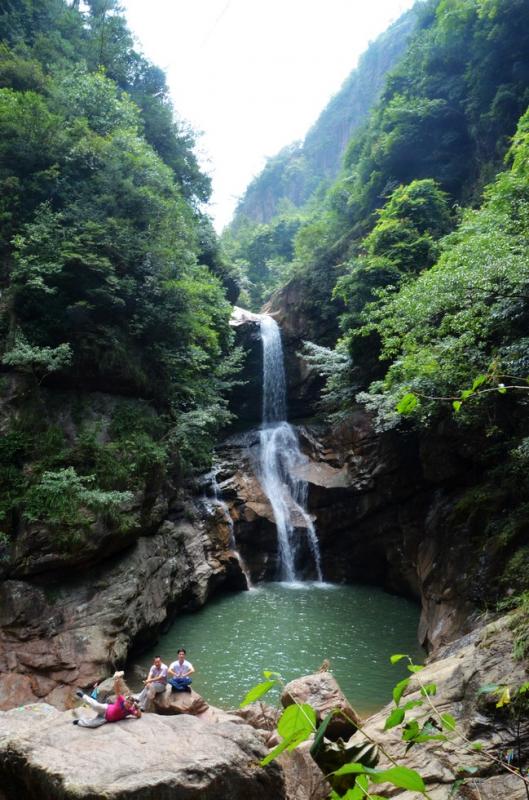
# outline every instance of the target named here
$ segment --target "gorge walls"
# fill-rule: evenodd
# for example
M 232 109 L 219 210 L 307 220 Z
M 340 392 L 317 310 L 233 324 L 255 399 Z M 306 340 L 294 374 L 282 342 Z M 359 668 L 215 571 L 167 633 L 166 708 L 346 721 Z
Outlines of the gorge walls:
M 56 525 L 18 520 L 16 537 L 0 554 L 0 709 L 9 708 L 41 698 L 59 707 L 69 706 L 76 686 L 87 686 L 125 663 L 130 650 L 151 644 L 180 610 L 199 608 L 220 586 L 233 589 L 247 586 L 238 561 L 233 553 L 226 525 L 215 513 L 193 503 L 190 495 L 167 480 L 158 480 L 154 471 L 122 506 L 116 519 L 85 507 L 83 520 L 69 526 L 67 515 Z M 116 475 L 120 467 L 118 451 L 112 451 L 113 434 L 111 421 L 116 419 L 118 406 L 125 403 L 129 414 L 135 401 L 109 394 L 42 391 L 31 393 L 31 400 L 59 438 L 63 437 L 76 449 L 84 442 L 83 458 L 88 459 L 87 427 L 94 433 L 100 446 L 115 454 L 110 466 Z M 15 378 L 0 407 L 0 428 L 6 430 L 30 411 L 25 379 Z M 62 502 L 67 503 L 69 487 L 62 488 Z M 148 412 L 139 403 L 135 411 L 144 416 Z M 50 505 L 55 496 L 50 488 L 47 501 Z M 128 436 L 131 449 L 132 432 L 129 427 Z M 28 471 L 32 466 L 30 461 L 23 466 Z
M 296 290 L 288 286 L 266 309 L 281 322 L 289 396 L 289 419 L 306 420 L 297 426 L 301 448 L 308 461 L 298 467 L 299 477 L 308 482 L 308 508 L 318 535 L 324 579 L 337 582 L 366 581 L 384 586 L 387 590 L 416 598 L 423 606 L 418 638 L 431 652 L 471 629 L 478 608 L 487 604 L 508 556 L 496 547 L 478 541 L 466 506 L 468 493 L 482 479 L 472 454 L 480 443 L 464 441 L 450 426 L 425 436 L 404 425 L 385 433 L 376 432 L 371 415 L 360 405 L 339 425 L 332 427 L 314 421 L 314 409 L 318 394 L 318 376 L 313 375 L 298 354 L 305 321 L 291 294 Z M 275 579 L 279 573 L 277 540 L 272 510 L 256 477 L 260 435 L 253 429 L 229 437 L 218 447 L 220 488 L 232 515 L 237 543 L 254 581 Z M 238 327 L 240 342 L 249 342 L 246 372 L 258 376 L 262 368 L 254 320 Z M 305 577 L 313 578 L 308 543 L 302 556 L 306 566 Z M 261 406 L 257 385 L 252 394 L 256 409 Z

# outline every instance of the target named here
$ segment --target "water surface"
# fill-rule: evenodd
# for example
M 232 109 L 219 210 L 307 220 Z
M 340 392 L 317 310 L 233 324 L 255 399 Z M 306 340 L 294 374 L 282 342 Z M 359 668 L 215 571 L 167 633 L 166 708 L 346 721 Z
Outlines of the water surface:
M 262 670 L 278 671 L 286 681 L 317 671 L 325 657 L 330 660 L 332 672 L 352 704 L 362 714 L 372 713 L 390 700 L 392 686 L 407 673 L 404 664 L 392 666 L 388 657 L 393 653 L 408 653 L 421 662 L 421 653 L 416 636 L 419 614 L 419 607 L 408 600 L 390 595 L 374 587 L 306 583 L 300 584 L 268 583 L 252 591 L 219 596 L 198 612 L 180 616 L 154 649 L 143 655 L 137 662 L 148 667 L 154 655 L 160 653 L 166 663 L 176 658 L 178 648 L 183 645 L 196 670 L 192 686 L 212 704 L 225 708 L 238 706 L 248 689 L 263 679 Z M 268 694 L 269 702 L 276 702 L 279 696 L 277 692 Z

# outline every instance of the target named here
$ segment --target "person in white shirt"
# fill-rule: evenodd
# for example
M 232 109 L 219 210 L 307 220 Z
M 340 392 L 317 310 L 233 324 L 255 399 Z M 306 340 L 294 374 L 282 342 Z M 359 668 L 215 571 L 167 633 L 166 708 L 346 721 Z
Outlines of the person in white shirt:
M 172 686 L 174 691 L 191 691 L 190 686 L 192 681 L 190 676 L 195 672 L 193 665 L 185 659 L 186 651 L 183 647 L 178 650 L 178 659 L 170 664 L 168 670 L 168 683 Z
M 152 702 L 156 694 L 165 690 L 167 682 L 168 667 L 162 661 L 160 656 L 156 656 L 150 669 L 147 678 L 144 682 L 144 688 L 140 694 L 137 701 L 142 711 L 149 711 L 152 707 Z

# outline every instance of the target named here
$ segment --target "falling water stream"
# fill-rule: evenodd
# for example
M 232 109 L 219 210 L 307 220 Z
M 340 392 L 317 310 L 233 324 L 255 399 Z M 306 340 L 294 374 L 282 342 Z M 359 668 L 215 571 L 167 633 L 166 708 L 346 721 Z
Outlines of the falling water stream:
M 262 423 L 260 434 L 260 482 L 272 508 L 277 529 L 281 579 L 292 584 L 299 577 L 296 571 L 296 555 L 302 536 L 306 536 L 314 564 L 314 571 L 318 581 L 322 581 L 321 561 L 317 536 L 312 519 L 306 510 L 308 486 L 306 481 L 297 476 L 296 472 L 308 461 L 300 450 L 296 432 L 287 421 L 286 386 L 283 352 L 279 327 L 274 319 L 266 314 L 259 317 L 263 352 L 263 400 Z
M 239 563 L 241 570 L 245 576 L 248 589 L 253 588 L 250 574 L 242 557 L 238 550 L 235 536 L 233 520 L 226 502 L 222 499 L 221 490 L 217 478 L 217 472 L 214 468 L 207 476 L 212 493 L 212 498 L 205 498 L 204 501 L 207 506 L 211 502 L 220 509 L 228 527 L 229 531 L 229 546 Z
M 419 611 L 415 604 L 403 598 L 393 597 L 374 587 L 330 584 L 323 582 L 317 536 L 311 519 L 306 509 L 307 484 L 297 476 L 307 460 L 300 450 L 296 432 L 286 421 L 286 389 L 283 356 L 279 328 L 271 317 L 263 315 L 260 319 L 263 349 L 263 408 L 258 465 L 259 479 L 272 507 L 277 527 L 282 582 L 262 584 L 253 591 L 232 593 L 213 598 L 197 613 L 180 615 L 154 648 L 141 657 L 140 664 L 147 669 L 154 655 L 161 654 L 166 662 L 175 658 L 179 647 L 185 646 L 196 669 L 192 686 L 210 702 L 224 706 L 237 706 L 248 688 L 258 681 L 264 669 L 278 670 L 286 680 L 315 672 L 324 657 L 330 659 L 332 672 L 359 713 L 371 713 L 391 699 L 391 687 L 406 674 L 401 662 L 392 666 L 389 657 L 394 652 L 408 653 L 415 658 L 421 657 L 416 635 Z M 220 509 L 230 530 L 230 546 L 236 551 L 232 518 L 214 469 L 207 477 L 208 495 L 203 500 L 211 508 Z M 311 554 L 316 582 L 299 582 L 295 563 L 302 550 Z

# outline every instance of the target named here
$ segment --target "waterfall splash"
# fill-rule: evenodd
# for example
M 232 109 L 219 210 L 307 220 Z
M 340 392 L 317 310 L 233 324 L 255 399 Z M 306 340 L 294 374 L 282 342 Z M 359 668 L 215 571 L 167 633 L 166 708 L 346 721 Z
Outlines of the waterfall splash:
M 261 315 L 260 325 L 263 353 L 263 403 L 262 424 L 260 432 L 260 483 L 272 507 L 278 535 L 278 546 L 282 580 L 294 583 L 297 579 L 295 563 L 302 530 L 306 531 L 307 540 L 313 558 L 317 581 L 322 582 L 321 560 L 316 532 L 311 518 L 306 510 L 308 486 L 306 481 L 296 476 L 296 471 L 307 462 L 307 458 L 301 453 L 296 433 L 286 419 L 286 383 L 280 331 L 276 322 L 271 316 Z
M 220 509 L 228 526 L 229 534 L 229 546 L 239 563 L 242 572 L 246 580 L 247 586 L 249 590 L 253 589 L 250 574 L 242 557 L 237 548 L 234 530 L 234 524 L 228 507 L 226 503 L 222 498 L 221 494 L 221 490 L 217 480 L 217 473 L 214 468 L 207 476 L 209 480 L 213 497 L 211 498 L 215 506 Z

